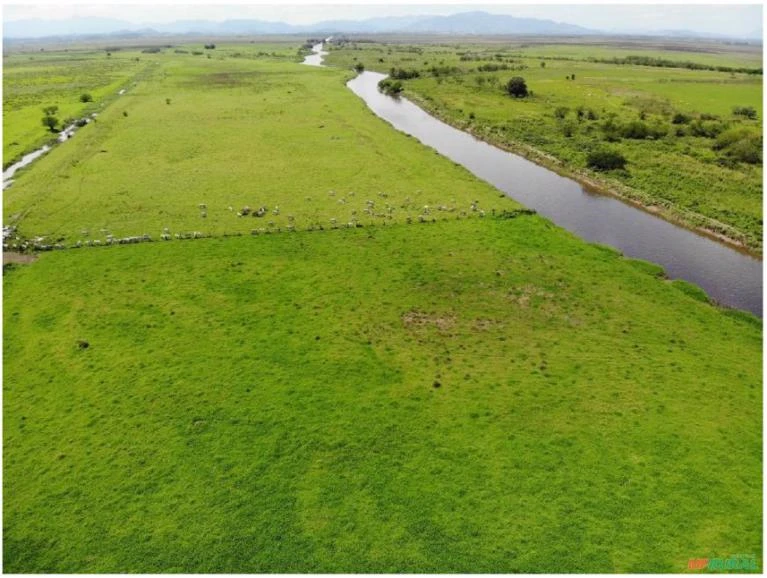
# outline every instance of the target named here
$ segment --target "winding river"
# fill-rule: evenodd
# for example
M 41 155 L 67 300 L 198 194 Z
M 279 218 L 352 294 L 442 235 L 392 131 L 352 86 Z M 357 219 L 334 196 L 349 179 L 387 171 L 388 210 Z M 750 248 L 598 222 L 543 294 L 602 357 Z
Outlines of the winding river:
M 586 240 L 613 246 L 629 257 L 644 259 L 662 265 L 669 277 L 683 279 L 702 287 L 712 299 L 726 306 L 746 310 L 762 317 L 762 261 L 702 235 L 671 223 L 613 197 L 588 191 L 579 183 L 533 163 L 519 156 L 497 148 L 436 119 L 406 99 L 387 96 L 378 91 L 377 84 L 386 75 L 373 72 L 363 72 L 346 85 L 363 100 L 373 112 L 399 130 L 411 135 L 523 204 Z M 321 63 L 323 44 L 314 46 L 315 55 Z

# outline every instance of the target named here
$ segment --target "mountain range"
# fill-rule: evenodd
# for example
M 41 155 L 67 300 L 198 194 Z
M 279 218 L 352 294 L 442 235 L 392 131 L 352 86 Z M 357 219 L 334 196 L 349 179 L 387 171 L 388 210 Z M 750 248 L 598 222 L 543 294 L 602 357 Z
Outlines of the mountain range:
M 206 34 L 220 36 L 239 35 L 311 34 L 373 33 L 467 34 L 570 35 L 591 35 L 616 34 L 565 23 L 533 18 L 524 18 L 476 11 L 443 16 L 411 16 L 374 18 L 363 20 L 341 20 L 325 21 L 307 25 L 294 25 L 286 23 L 251 19 L 230 19 L 219 22 L 207 20 L 185 20 L 168 23 L 146 23 L 138 24 L 116 19 L 87 17 L 56 20 L 28 19 L 3 22 L 3 38 L 11 39 L 126 34 L 133 36 L 172 34 Z M 661 36 L 723 38 L 727 36 L 675 30 L 671 31 L 648 31 L 641 34 Z M 756 31 L 753 39 L 761 39 L 761 31 Z

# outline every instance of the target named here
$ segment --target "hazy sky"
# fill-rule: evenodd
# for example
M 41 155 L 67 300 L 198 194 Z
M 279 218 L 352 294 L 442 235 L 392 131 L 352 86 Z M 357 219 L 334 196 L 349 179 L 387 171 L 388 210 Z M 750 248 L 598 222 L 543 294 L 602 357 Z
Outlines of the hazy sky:
M 438 4 L 410 3 L 393 0 L 384 5 L 362 0 L 333 4 L 299 0 L 283 5 L 245 4 L 230 0 L 222 2 L 191 0 L 176 2 L 165 0 L 161 3 L 138 0 L 108 0 L 102 3 L 89 5 L 59 0 L 18 1 L 7 3 L 3 0 L 3 20 L 8 21 L 30 18 L 58 19 L 88 16 L 115 18 L 137 23 L 166 22 L 191 19 L 221 20 L 239 18 L 252 18 L 301 24 L 334 19 L 361 19 L 379 16 L 397 16 L 411 14 L 448 14 L 470 10 L 481 10 L 518 16 L 542 18 L 610 31 L 681 29 L 737 35 L 747 35 L 761 29 L 762 15 L 762 3 L 746 5 L 721 4 L 716 5 L 633 3 L 568 4 L 539 2 L 534 5 L 509 2 L 490 3 L 486 0 L 480 3 Z

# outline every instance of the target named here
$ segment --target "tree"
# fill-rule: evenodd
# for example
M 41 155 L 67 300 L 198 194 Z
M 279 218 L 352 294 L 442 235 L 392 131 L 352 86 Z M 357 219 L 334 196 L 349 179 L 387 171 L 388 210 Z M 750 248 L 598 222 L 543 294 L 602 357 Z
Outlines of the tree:
M 93 102 L 93 98 L 91 94 L 89 93 L 84 93 L 80 95 L 80 101 L 83 103 Z
M 59 123 L 59 119 L 55 116 L 58 111 L 58 106 L 54 105 L 50 105 L 42 109 L 45 115 L 42 119 L 42 124 L 47 127 L 51 132 L 55 132 L 56 127 Z
M 545 69 L 546 65 L 545 61 L 541 61 L 540 63 L 540 67 Z
M 365 67 L 364 66 L 362 63 L 359 62 L 354 65 L 354 70 L 358 73 L 359 73 L 363 72 Z
M 512 96 L 516 98 L 521 97 L 526 97 L 528 94 L 528 89 L 526 85 L 525 80 L 521 77 L 514 77 L 509 80 L 506 86 L 507 92 Z

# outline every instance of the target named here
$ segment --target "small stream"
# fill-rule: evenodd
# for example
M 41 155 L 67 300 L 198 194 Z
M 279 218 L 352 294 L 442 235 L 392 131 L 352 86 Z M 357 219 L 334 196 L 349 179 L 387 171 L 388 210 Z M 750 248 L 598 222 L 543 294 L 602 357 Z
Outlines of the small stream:
M 703 235 L 673 224 L 614 197 L 588 191 L 581 184 L 516 155 L 497 148 L 436 119 L 405 98 L 388 96 L 378 91 L 378 84 L 386 75 L 373 72 L 363 72 L 346 84 L 376 115 L 390 123 L 393 127 L 414 137 L 526 206 L 535 210 L 558 225 L 589 241 L 613 246 L 629 257 L 647 260 L 662 265 L 669 277 L 687 280 L 703 288 L 710 297 L 722 305 L 749 311 L 757 316 L 762 317 L 762 261 Z M 321 66 L 323 44 L 313 47 L 320 62 L 313 60 L 312 64 Z

